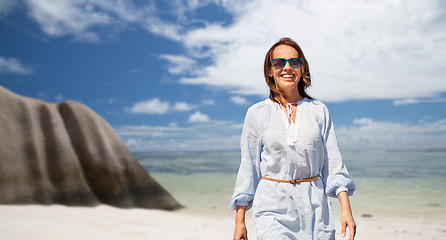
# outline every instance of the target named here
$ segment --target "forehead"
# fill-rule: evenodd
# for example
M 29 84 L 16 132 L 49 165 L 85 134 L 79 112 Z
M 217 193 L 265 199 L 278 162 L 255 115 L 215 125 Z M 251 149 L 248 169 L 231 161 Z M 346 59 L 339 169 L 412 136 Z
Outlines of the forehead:
M 278 45 L 274 50 L 272 54 L 273 58 L 288 58 L 299 57 L 299 54 L 296 49 L 288 45 Z

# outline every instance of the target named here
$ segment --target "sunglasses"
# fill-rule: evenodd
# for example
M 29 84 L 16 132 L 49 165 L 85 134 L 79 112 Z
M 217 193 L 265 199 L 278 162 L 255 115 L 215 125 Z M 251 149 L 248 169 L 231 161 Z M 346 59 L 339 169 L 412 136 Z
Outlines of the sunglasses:
M 288 62 L 291 67 L 295 69 L 297 69 L 301 66 L 302 62 L 302 59 L 300 58 L 292 58 L 288 59 L 280 58 L 274 58 L 272 61 L 272 65 L 277 69 L 281 69 L 285 67 L 286 63 Z

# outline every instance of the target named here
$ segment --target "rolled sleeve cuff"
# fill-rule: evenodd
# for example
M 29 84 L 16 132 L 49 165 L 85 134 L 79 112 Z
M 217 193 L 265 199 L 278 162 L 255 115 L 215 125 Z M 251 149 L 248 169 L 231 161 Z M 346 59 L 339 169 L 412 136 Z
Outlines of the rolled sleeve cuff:
M 234 210 L 236 210 L 237 205 L 240 206 L 245 206 L 249 207 L 246 209 L 249 210 L 252 206 L 253 199 L 253 195 L 252 195 L 241 194 L 236 196 L 232 199 L 230 207 Z
M 336 198 L 339 193 L 343 191 L 347 191 L 348 195 L 349 196 L 353 195 L 353 194 L 355 190 L 355 185 L 353 181 L 351 179 L 343 177 L 339 177 L 335 179 L 329 179 L 326 190 L 327 195 L 330 197 Z

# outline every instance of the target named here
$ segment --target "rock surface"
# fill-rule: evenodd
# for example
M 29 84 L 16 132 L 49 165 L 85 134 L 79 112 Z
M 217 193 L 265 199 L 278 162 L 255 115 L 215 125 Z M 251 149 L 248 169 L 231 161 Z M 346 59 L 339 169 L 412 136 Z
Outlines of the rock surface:
M 74 206 L 93 206 L 101 203 L 124 208 L 136 207 L 141 208 L 153 208 L 173 210 L 182 206 L 143 169 L 108 123 L 88 107 L 73 101 L 68 101 L 56 104 L 19 96 L 0 86 L 0 204 L 60 204 Z

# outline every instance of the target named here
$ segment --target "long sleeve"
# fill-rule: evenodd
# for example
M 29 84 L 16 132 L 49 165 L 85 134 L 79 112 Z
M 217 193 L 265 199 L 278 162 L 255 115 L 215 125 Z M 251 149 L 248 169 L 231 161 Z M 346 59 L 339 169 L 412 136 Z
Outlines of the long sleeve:
M 323 132 L 324 146 L 325 153 L 324 156 L 324 166 L 322 170 L 322 174 L 326 181 L 326 192 L 328 196 L 333 197 L 337 197 L 338 193 L 343 191 L 347 191 L 349 196 L 352 195 L 355 190 L 355 184 L 350 178 L 348 171 L 343 162 L 338 145 L 333 125 L 328 111 L 326 107 L 324 107 L 325 111 L 324 110 L 325 119 Z
M 242 206 L 248 206 L 249 210 L 252 206 L 255 192 L 258 184 L 261 178 L 260 167 L 260 161 L 261 141 L 259 128 L 253 108 L 249 108 L 245 118 L 241 139 L 241 162 L 231 203 L 231 208 L 235 210 L 237 205 Z

